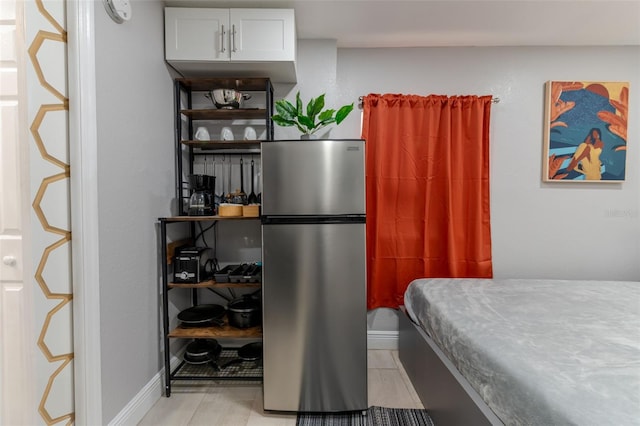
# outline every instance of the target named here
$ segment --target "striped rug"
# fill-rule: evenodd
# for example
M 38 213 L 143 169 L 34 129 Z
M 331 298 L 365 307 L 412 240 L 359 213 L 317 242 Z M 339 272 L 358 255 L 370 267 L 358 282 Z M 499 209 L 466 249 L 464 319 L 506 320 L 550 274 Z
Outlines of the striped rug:
M 417 409 L 409 409 L 389 408 L 373 406 L 367 409 L 366 416 L 360 412 L 319 414 L 317 413 L 298 413 L 296 426 L 434 426 L 433 422 L 425 410 Z

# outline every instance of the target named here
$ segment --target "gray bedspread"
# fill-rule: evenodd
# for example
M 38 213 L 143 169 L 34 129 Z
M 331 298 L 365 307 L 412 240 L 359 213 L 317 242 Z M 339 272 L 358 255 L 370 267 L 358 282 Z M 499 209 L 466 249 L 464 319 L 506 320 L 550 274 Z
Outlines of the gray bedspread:
M 446 354 L 499 418 L 507 425 L 640 425 L 640 282 L 536 280 L 438 279 L 420 279 L 412 282 L 405 293 L 405 305 L 412 319 L 417 322 Z

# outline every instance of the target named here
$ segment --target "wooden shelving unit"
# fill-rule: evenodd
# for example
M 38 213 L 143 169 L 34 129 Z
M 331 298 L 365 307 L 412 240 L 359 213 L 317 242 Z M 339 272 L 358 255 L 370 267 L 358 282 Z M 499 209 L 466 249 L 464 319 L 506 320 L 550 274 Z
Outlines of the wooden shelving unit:
M 265 141 L 274 140 L 274 125 L 271 119 L 273 112 L 273 87 L 269 78 L 241 78 L 223 77 L 221 78 L 179 78 L 174 80 L 174 85 L 176 104 L 176 124 L 175 141 L 177 174 L 180 178 L 176 183 L 176 198 L 180 210 L 179 214 L 183 215 L 187 213 L 184 206 L 189 196 L 187 183 L 182 180 L 185 176 L 193 173 L 194 158 L 199 155 L 207 155 L 210 150 L 220 151 L 227 150 L 246 150 L 250 153 L 254 153 L 259 150 L 261 140 L 255 140 L 247 141 L 239 139 L 228 141 L 217 140 L 203 141 L 195 140 L 194 133 L 196 127 L 208 124 L 204 121 L 210 121 L 231 123 L 235 120 L 259 120 L 265 129 Z M 257 108 L 217 109 L 211 104 L 204 108 L 194 108 L 193 98 L 194 94 L 198 96 L 217 88 L 234 89 L 241 92 L 251 92 L 256 99 L 260 92 L 264 97 L 264 104 Z M 186 168 L 183 163 L 187 159 Z
M 242 374 L 241 368 L 215 372 L 211 367 L 202 369 L 204 373 L 192 373 L 198 366 L 182 362 L 171 372 L 171 339 L 229 339 L 232 344 L 238 339 L 257 340 L 262 339 L 262 326 L 257 326 L 244 329 L 231 326 L 225 316 L 224 324 L 199 327 L 180 325 L 170 330 L 168 325 L 174 323 L 169 316 L 169 294 L 186 291 L 191 292 L 191 303 L 198 306 L 199 293 L 209 290 L 221 297 L 225 297 L 220 290 L 228 290 L 233 296 L 233 289 L 244 290 L 261 289 L 261 282 L 221 283 L 211 280 L 194 283 L 170 282 L 175 265 L 172 261 L 174 251 L 181 245 L 193 245 L 198 243 L 198 234 L 196 230 L 200 222 L 261 220 L 257 217 L 187 216 L 186 202 L 191 196 L 186 176 L 193 174 L 195 159 L 203 155 L 248 155 L 260 155 L 260 145 L 263 140 L 211 140 L 205 141 L 195 140 L 194 134 L 196 127 L 209 125 L 224 126 L 236 120 L 259 121 L 265 130 L 265 140 L 274 140 L 274 128 L 271 118 L 273 111 L 273 88 L 269 78 L 179 78 L 174 81 L 175 113 L 176 202 L 178 211 L 176 216 L 159 218 L 162 267 L 162 301 L 165 383 L 165 395 L 170 397 L 172 382 L 178 380 L 262 380 L 262 367 L 255 368 L 251 374 Z M 201 109 L 203 94 L 217 88 L 232 88 L 243 93 L 251 91 L 252 99 L 260 101 L 251 105 L 259 108 L 217 109 L 210 103 Z M 173 243 L 168 242 L 167 226 L 179 223 L 187 223 L 190 229 L 189 238 Z M 223 122 L 207 124 L 206 120 Z M 264 99 L 257 98 L 264 95 Z

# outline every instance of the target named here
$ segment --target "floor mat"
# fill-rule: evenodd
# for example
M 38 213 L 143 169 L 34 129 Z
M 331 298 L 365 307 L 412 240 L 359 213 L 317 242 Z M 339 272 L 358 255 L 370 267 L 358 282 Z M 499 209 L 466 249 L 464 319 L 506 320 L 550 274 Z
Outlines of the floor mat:
M 365 416 L 360 412 L 319 414 L 317 413 L 300 413 L 297 417 L 296 426 L 434 426 L 433 422 L 429 416 L 426 410 L 416 409 L 406 409 L 379 407 L 373 406 L 368 409 Z

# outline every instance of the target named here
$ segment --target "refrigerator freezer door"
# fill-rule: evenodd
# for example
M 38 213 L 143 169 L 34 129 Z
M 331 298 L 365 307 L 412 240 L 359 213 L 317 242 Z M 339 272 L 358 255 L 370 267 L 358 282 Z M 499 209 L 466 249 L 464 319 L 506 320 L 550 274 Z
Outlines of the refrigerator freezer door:
M 365 224 L 293 224 L 263 225 L 263 318 L 264 406 L 265 410 L 317 412 L 330 412 L 363 410 L 367 408 L 367 343 L 365 261 Z
M 262 179 L 262 215 L 322 215 L 365 214 L 365 174 L 364 170 L 365 152 L 364 140 L 311 140 L 309 141 L 271 141 L 261 143 Z

